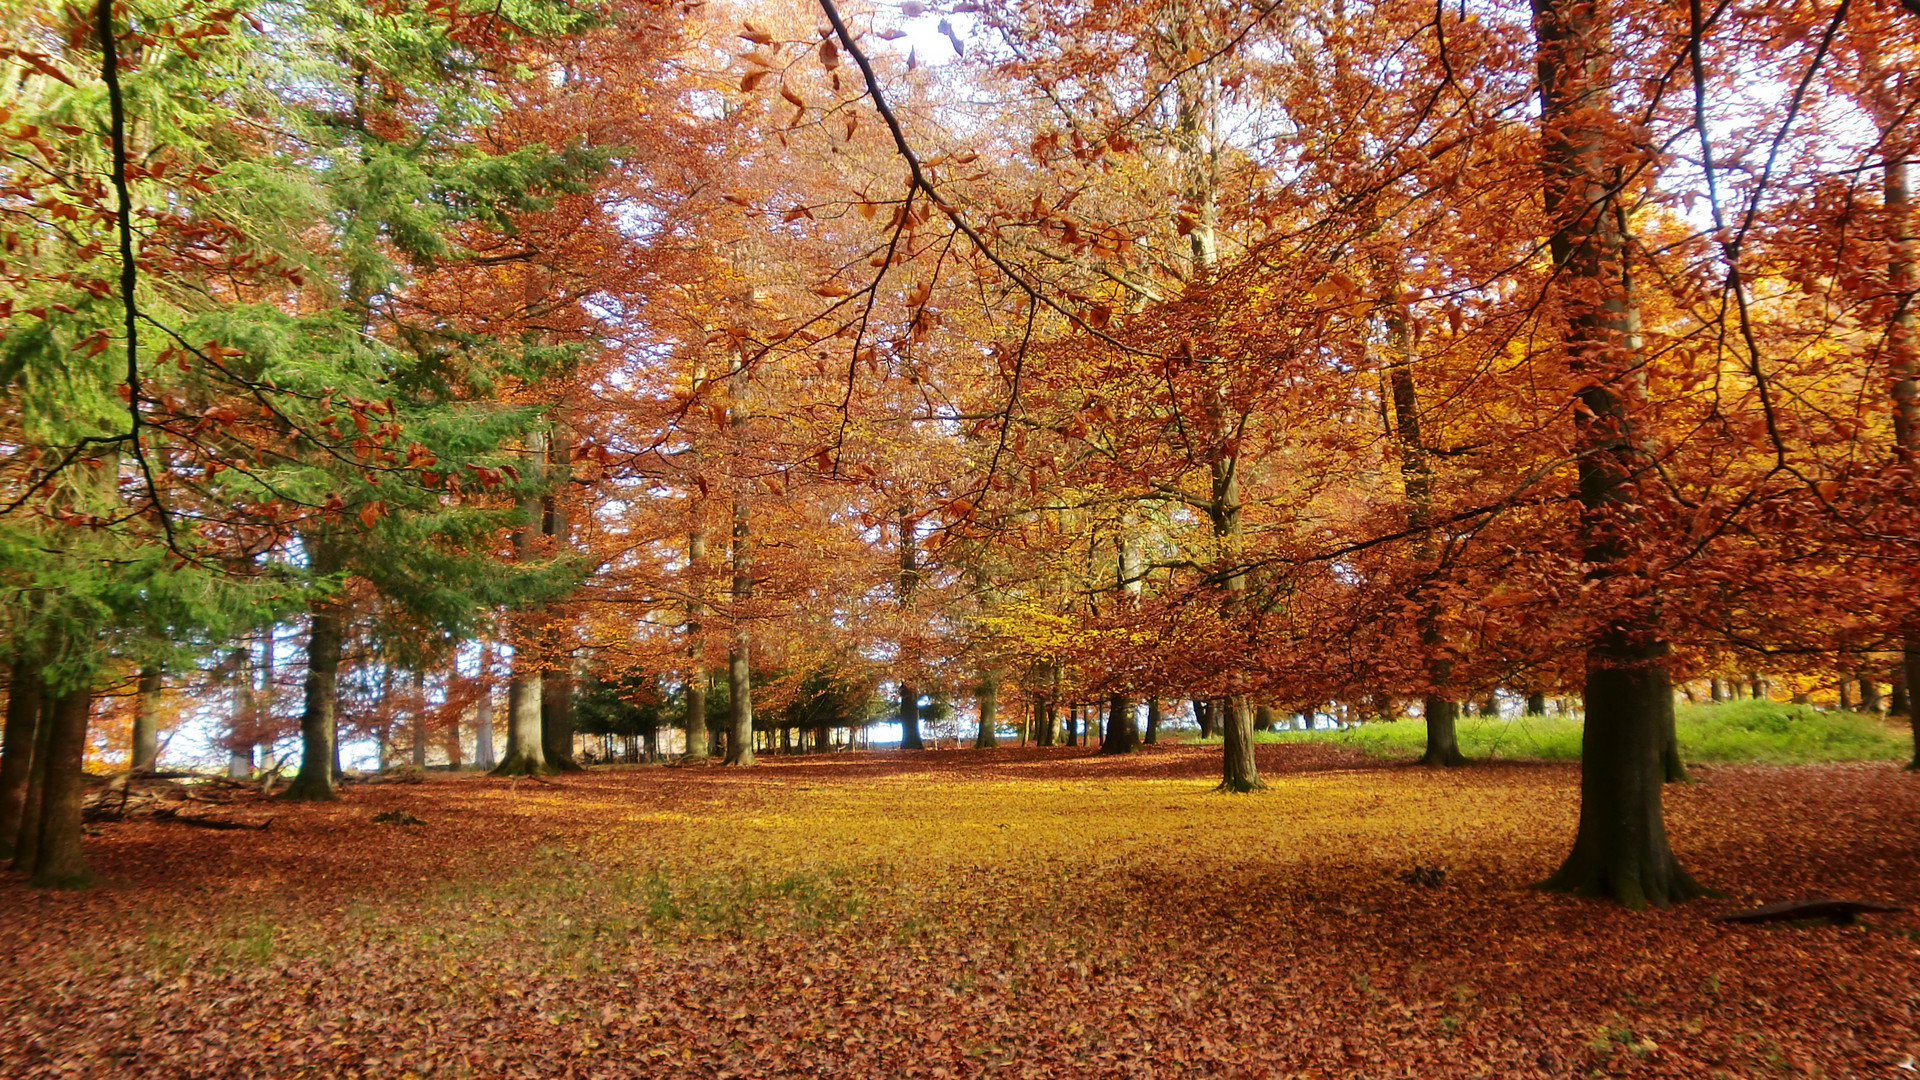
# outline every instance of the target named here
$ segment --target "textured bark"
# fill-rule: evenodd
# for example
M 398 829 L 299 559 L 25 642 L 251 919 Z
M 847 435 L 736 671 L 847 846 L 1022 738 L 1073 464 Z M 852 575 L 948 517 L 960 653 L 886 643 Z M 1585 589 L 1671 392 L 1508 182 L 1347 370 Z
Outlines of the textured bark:
M 1439 767 L 1451 767 L 1467 764 L 1458 746 L 1457 735 L 1458 704 L 1444 696 L 1430 695 L 1424 699 L 1426 738 L 1425 751 L 1421 760 L 1424 765 Z
M 304 688 L 305 701 L 301 724 L 302 750 L 301 767 L 283 797 L 305 801 L 328 801 L 338 798 L 334 783 L 337 754 L 335 722 L 338 699 L 338 675 L 344 638 L 344 613 L 336 600 L 330 598 L 312 607 L 308 646 L 308 668 Z
M 998 693 L 1000 678 L 999 671 L 990 668 L 980 672 L 978 695 L 979 726 L 975 744 L 976 748 L 994 748 L 998 746 L 995 730 L 998 720 Z
M 1539 887 L 1612 898 L 1631 908 L 1662 907 L 1707 893 L 1684 871 L 1668 845 L 1660 793 L 1664 778 L 1661 762 L 1665 737 L 1660 718 L 1663 702 L 1670 711 L 1672 695 L 1661 650 L 1617 644 L 1591 649 L 1586 684 L 1587 717 L 1583 736 L 1580 822 L 1574 848 L 1558 871 Z
M 547 775 L 558 771 L 545 758 L 543 739 L 542 710 L 543 685 L 542 676 L 533 663 L 516 652 L 513 662 L 515 671 L 510 675 L 507 698 L 508 728 L 505 755 L 491 773 L 496 776 Z
M 1135 704 L 1132 696 L 1117 693 L 1110 695 L 1105 729 L 1099 752 L 1104 755 L 1130 753 L 1138 749 L 1140 738 L 1135 716 Z
M 158 720 L 159 700 L 162 688 L 160 668 L 149 665 L 140 671 L 137 685 L 135 709 L 131 734 L 131 768 L 138 770 L 150 770 L 154 768 L 158 750 Z
M 562 771 L 578 771 L 582 768 L 573 756 L 574 726 L 571 708 L 573 695 L 574 677 L 570 666 L 543 671 L 541 708 L 543 752 L 549 764 Z
M 1223 748 L 1223 778 L 1216 790 L 1224 792 L 1244 793 L 1265 789 L 1267 785 L 1260 779 L 1254 759 L 1253 726 L 1253 708 L 1244 695 L 1227 699 L 1221 716 L 1224 737 Z
M 7 701 L 4 740 L 0 745 L 0 859 L 9 859 L 13 856 L 20 830 L 35 753 L 35 745 L 42 712 L 43 687 L 36 663 L 16 659 L 11 666 L 9 696 Z
M 41 835 L 45 785 L 58 700 L 43 684 L 41 688 L 42 697 L 31 755 L 31 761 L 19 825 L 14 838 L 12 868 L 17 871 L 30 874 L 35 864 Z
M 89 685 L 60 694 L 53 704 L 46 726 L 51 729 L 46 744 L 47 765 L 38 823 L 38 839 L 31 864 L 21 866 L 36 887 L 70 888 L 85 885 L 89 876 L 83 855 L 81 809 L 85 792 L 84 760 L 93 693 Z

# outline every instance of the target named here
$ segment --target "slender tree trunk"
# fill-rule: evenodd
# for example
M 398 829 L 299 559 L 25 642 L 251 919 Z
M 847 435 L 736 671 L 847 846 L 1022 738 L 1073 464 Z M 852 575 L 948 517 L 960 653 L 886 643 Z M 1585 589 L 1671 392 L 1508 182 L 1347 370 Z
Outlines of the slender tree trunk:
M 703 576 L 707 553 L 707 537 L 704 529 L 697 526 L 689 532 L 688 553 L 689 592 L 693 598 L 689 601 L 686 628 L 688 671 L 686 678 L 686 749 L 684 757 L 688 760 L 705 760 L 710 756 L 711 740 L 707 723 L 707 671 L 704 658 L 705 644 L 703 636 L 706 607 L 699 598 L 703 593 Z
M 428 742 L 426 712 L 425 675 L 423 671 L 415 671 L 413 678 L 413 686 L 410 731 L 410 760 L 412 765 L 418 768 L 425 768 L 428 758 L 427 750 Z
M 1880 712 L 1883 704 L 1877 683 L 1869 674 L 1862 672 L 1858 680 L 1860 707 L 1863 712 Z
M 61 699 L 43 684 L 41 690 L 42 698 L 32 751 L 30 768 L 20 822 L 14 840 L 12 869 L 31 875 L 37 863 L 37 854 L 43 831 L 44 797 L 52 742 L 58 721 L 56 711 Z
M 160 669 L 156 666 L 148 666 L 141 669 L 137 685 L 135 710 L 131 736 L 131 768 L 138 770 L 154 770 L 158 750 L 158 719 L 159 701 L 162 689 Z
M 995 730 L 998 720 L 997 712 L 1000 675 L 997 670 L 990 667 L 980 671 L 978 696 L 979 726 L 975 744 L 976 748 L 996 748 L 998 744 Z
M 490 771 L 496 766 L 494 722 L 494 688 L 492 680 L 493 655 L 490 641 L 483 642 L 478 671 L 479 686 L 475 714 L 476 744 L 475 767 L 483 771 Z
M 1154 695 L 1147 698 L 1147 713 L 1146 726 L 1142 741 L 1143 745 L 1157 745 L 1158 731 L 1162 718 L 1162 706 L 1160 696 Z
M 1612 204 L 1619 167 L 1612 151 L 1620 134 L 1612 129 L 1609 8 L 1594 0 L 1534 0 L 1546 210 L 1555 225 L 1551 240 L 1569 369 L 1582 382 L 1575 416 L 1583 556 L 1595 583 L 1613 582 L 1634 571 L 1631 556 L 1637 451 L 1627 404 L 1629 374 L 1621 370 L 1628 332 L 1623 243 Z M 1668 846 L 1662 807 L 1663 763 L 1672 695 L 1657 611 L 1627 606 L 1587 652 L 1580 822 L 1572 850 L 1563 864 L 1541 887 L 1613 898 L 1628 907 L 1663 906 L 1701 894 Z M 1651 603 L 1635 596 L 1622 604 Z
M 3 748 L 0 760 L 0 859 L 12 859 L 21 829 L 23 812 L 27 802 L 29 782 L 33 769 L 36 739 L 41 720 L 44 687 L 39 675 L 39 665 L 25 660 L 15 660 L 11 666 Z
M 1192 706 L 1196 722 L 1202 739 L 1211 739 L 1214 735 L 1214 712 L 1211 702 L 1203 698 L 1192 698 Z
M 910 508 L 903 505 L 899 512 L 899 566 L 898 581 L 899 601 L 903 610 L 903 617 L 909 618 L 919 578 L 916 549 L 916 523 L 910 515 Z M 919 689 L 914 682 L 902 679 L 900 686 L 900 721 L 902 729 L 901 747 L 904 751 L 925 749 L 919 718 Z M 911 659 L 903 655 L 900 661 L 904 665 L 911 663 Z
M 308 668 L 304 689 L 305 701 L 301 724 L 302 754 L 300 769 L 283 797 L 303 801 L 329 801 L 338 798 L 333 781 L 337 764 L 336 723 L 338 696 L 338 675 L 344 640 L 346 616 L 337 599 L 329 598 L 315 604 L 311 610 L 308 649 Z M 317 549 L 314 556 L 317 563 L 323 549 Z
M 730 600 L 735 610 L 733 636 L 728 659 L 728 674 L 730 698 L 730 735 L 724 765 L 754 765 L 753 732 L 754 726 L 750 664 L 751 639 L 745 608 L 751 597 L 751 540 L 746 502 L 737 498 L 733 506 L 733 576 Z

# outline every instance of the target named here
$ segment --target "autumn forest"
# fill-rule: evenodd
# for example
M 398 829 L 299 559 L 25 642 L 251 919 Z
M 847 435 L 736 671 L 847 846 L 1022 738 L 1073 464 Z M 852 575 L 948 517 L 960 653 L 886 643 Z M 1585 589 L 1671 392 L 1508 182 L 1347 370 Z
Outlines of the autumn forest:
M 1920 142 L 1920 4 L 1913 0 L 1378 0 L 1011 0 L 1005 3 L 842 0 L 0 0 L 0 674 L 6 705 L 0 784 L 0 1070 L 11 1076 L 1895 1076 L 1920 1054 L 1920 750 L 1920 223 L 1908 170 Z

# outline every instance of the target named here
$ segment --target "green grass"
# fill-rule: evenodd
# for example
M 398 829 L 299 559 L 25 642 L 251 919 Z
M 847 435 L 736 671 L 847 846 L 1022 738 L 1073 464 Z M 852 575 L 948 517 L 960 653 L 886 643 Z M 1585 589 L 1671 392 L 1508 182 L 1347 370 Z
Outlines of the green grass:
M 1912 741 L 1904 721 L 1887 722 L 1875 715 L 1816 711 L 1809 706 L 1747 700 L 1706 705 L 1682 704 L 1677 708 L 1676 724 L 1684 761 L 1695 762 L 1791 764 L 1837 761 L 1905 761 L 1912 756 Z M 1501 719 L 1461 718 L 1457 728 L 1462 751 L 1468 758 L 1579 761 L 1582 724 L 1578 718 L 1517 716 Z M 1316 741 L 1351 746 L 1380 758 L 1419 758 L 1425 747 L 1425 726 L 1420 719 L 1363 723 L 1344 731 L 1259 733 L 1259 741 L 1292 742 Z

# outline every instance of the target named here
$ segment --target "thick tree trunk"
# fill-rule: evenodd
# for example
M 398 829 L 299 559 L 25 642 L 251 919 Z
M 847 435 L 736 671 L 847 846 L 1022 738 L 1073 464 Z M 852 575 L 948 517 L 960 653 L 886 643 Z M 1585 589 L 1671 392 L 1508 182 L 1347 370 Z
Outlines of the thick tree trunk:
M 543 673 L 541 706 L 543 751 L 549 764 L 562 771 L 578 771 L 582 768 L 573 756 L 574 724 L 571 711 L 574 677 L 569 666 L 550 669 Z
M 1033 739 L 1036 746 L 1050 747 L 1055 744 L 1052 719 L 1052 704 L 1045 699 L 1037 698 L 1033 703 Z
M 494 776 L 548 775 L 558 771 L 545 759 L 542 716 L 543 678 L 533 662 L 516 651 L 513 663 L 515 669 L 510 676 L 507 699 L 508 726 L 505 756 L 491 772 Z
M 1538 692 L 1532 692 L 1527 696 L 1526 715 L 1531 716 L 1544 716 L 1546 712 L 1546 699 L 1544 693 Z
M 1878 684 L 1869 674 L 1862 673 L 1858 680 L 1860 709 L 1864 712 L 1880 712 L 1883 704 Z
M 1620 169 L 1614 147 L 1623 136 L 1612 113 L 1610 10 L 1594 0 L 1534 0 L 1546 210 L 1555 227 L 1550 239 L 1569 372 L 1581 382 L 1574 415 L 1584 560 L 1594 583 L 1612 584 L 1633 573 L 1634 478 L 1639 455 L 1628 405 L 1635 375 L 1625 361 L 1631 332 L 1626 268 L 1613 187 Z M 1613 624 L 1587 651 L 1580 824 L 1570 855 L 1543 887 L 1613 898 L 1630 907 L 1663 906 L 1701 893 L 1668 846 L 1662 810 L 1663 762 L 1672 698 L 1657 610 L 1643 588 L 1629 591 Z
M 1253 724 L 1254 709 L 1244 695 L 1226 699 L 1221 710 L 1224 739 L 1223 748 L 1223 779 L 1216 789 L 1222 792 L 1245 793 L 1265 789 L 1267 785 L 1259 777 L 1254 757 Z
M 1255 706 L 1254 715 L 1254 730 L 1258 732 L 1273 731 L 1278 726 L 1275 712 L 1270 705 L 1263 704 Z
M 1157 745 L 1158 731 L 1162 718 L 1162 705 L 1160 697 L 1156 695 L 1147 698 L 1147 711 L 1146 726 L 1142 741 L 1142 745 Z
M 42 713 L 44 688 L 39 675 L 39 665 L 23 660 L 17 660 L 12 663 L 3 743 L 0 743 L 0 808 L 0 859 L 12 859 L 19 836 L 35 754 L 35 749 Z
M 154 666 L 141 668 L 137 685 L 135 710 L 131 734 L 131 768 L 138 770 L 152 770 L 155 766 L 158 749 L 158 719 L 159 701 L 162 689 L 160 668 Z
M 336 713 L 338 700 L 338 674 L 344 640 L 344 612 L 336 601 L 330 599 L 312 607 L 308 646 L 308 668 L 304 688 L 304 707 L 301 724 L 302 754 L 300 769 L 283 797 L 303 801 L 331 801 L 338 797 L 334 784 L 337 755 Z
M 1140 740 L 1135 714 L 1134 698 L 1124 694 L 1116 693 L 1109 696 L 1107 720 L 1100 750 L 1103 755 L 1130 753 L 1138 749 Z
M 1709 679 L 1709 697 L 1711 702 L 1718 703 L 1727 700 L 1727 693 L 1725 685 L 1717 676 Z
M 976 748 L 998 748 L 997 737 L 995 730 L 998 720 L 997 711 L 1000 676 L 997 670 L 989 668 L 980 672 L 978 696 L 979 725 L 975 744 Z
M 1426 733 L 1426 744 L 1421 763 L 1428 766 L 1441 767 L 1461 766 L 1467 763 L 1458 746 L 1457 736 L 1458 704 L 1444 696 L 1430 695 L 1425 698 L 1423 707 Z
M 902 682 L 899 692 L 899 719 L 902 731 L 900 749 L 907 750 L 925 749 L 919 721 L 919 707 L 920 691 L 914 684 Z
M 1215 716 L 1212 703 L 1204 698 L 1192 698 L 1192 705 L 1197 725 L 1202 739 L 1210 739 L 1214 737 L 1215 731 Z
M 1672 692 L 1664 665 L 1664 649 L 1613 644 L 1590 649 L 1585 696 L 1587 717 L 1583 736 L 1580 823 L 1574 847 L 1559 871 L 1540 885 L 1544 888 L 1612 898 L 1631 908 L 1662 907 L 1706 893 L 1681 867 L 1668 846 L 1662 807 L 1663 710 L 1670 711 Z
M 45 725 L 51 729 L 45 743 L 47 762 L 38 817 L 38 837 L 30 864 L 20 866 L 36 887 L 72 888 L 86 885 L 89 873 L 83 856 L 81 810 L 85 791 L 84 756 L 93 696 L 91 685 L 58 695 Z
M 1900 663 L 1895 664 L 1891 679 L 1887 712 L 1889 717 L 1908 717 L 1911 712 L 1903 659 Z
M 36 864 L 39 844 L 41 840 L 45 790 L 50 758 L 50 749 L 57 721 L 56 710 L 60 699 L 43 686 L 41 706 L 31 756 L 31 762 L 19 826 L 14 839 L 12 869 L 31 875 Z

